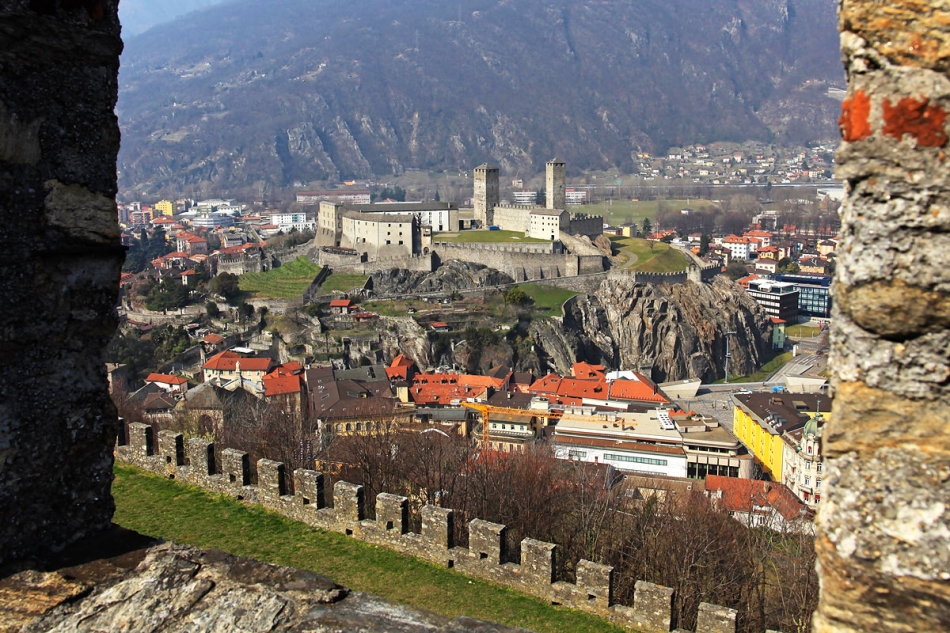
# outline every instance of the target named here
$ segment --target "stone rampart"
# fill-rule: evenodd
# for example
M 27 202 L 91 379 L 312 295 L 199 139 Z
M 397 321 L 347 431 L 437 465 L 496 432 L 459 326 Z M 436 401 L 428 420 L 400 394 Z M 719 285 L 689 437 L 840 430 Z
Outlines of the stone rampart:
M 196 437 L 186 444 L 182 435 L 171 431 L 158 432 L 146 424 L 130 423 L 128 443 L 117 447 L 117 458 L 159 475 L 188 483 L 258 505 L 316 528 L 341 533 L 371 544 L 383 546 L 459 572 L 511 588 L 542 599 L 601 616 L 620 625 L 646 633 L 670 632 L 674 590 L 642 581 L 636 584 L 634 606 L 615 603 L 613 568 L 583 559 L 576 565 L 576 584 L 555 580 L 557 546 L 527 538 L 521 542 L 521 563 L 506 562 L 504 525 L 476 519 L 469 522 L 469 548 L 454 545 L 454 511 L 430 505 L 421 508 L 421 533 L 410 532 L 408 498 L 384 493 L 377 496 L 375 508 L 376 520 L 368 519 L 363 487 L 339 480 L 329 489 L 327 477 L 316 471 L 300 469 L 290 474 L 282 463 L 264 459 L 257 461 L 257 485 L 252 484 L 251 465 L 247 453 L 225 448 L 218 464 L 213 443 Z M 704 603 L 699 608 L 696 633 L 717 633 L 736 632 L 735 610 Z
M 580 272 L 582 262 L 587 272 L 599 272 L 603 270 L 602 258 L 593 258 L 587 255 L 582 259 L 572 254 L 560 252 L 560 242 L 542 242 L 518 244 L 482 243 L 449 243 L 442 242 L 432 245 L 441 261 L 456 259 L 481 264 L 508 274 L 516 281 L 523 281 L 575 276 Z

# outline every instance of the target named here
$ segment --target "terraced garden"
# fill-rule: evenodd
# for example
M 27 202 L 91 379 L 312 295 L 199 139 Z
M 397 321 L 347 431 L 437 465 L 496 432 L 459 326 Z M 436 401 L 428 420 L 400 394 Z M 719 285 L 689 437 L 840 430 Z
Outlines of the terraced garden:
M 239 277 L 239 286 L 241 290 L 253 294 L 254 298 L 290 299 L 300 296 L 309 286 L 320 271 L 320 267 L 302 256 L 291 262 L 262 273 L 247 273 Z

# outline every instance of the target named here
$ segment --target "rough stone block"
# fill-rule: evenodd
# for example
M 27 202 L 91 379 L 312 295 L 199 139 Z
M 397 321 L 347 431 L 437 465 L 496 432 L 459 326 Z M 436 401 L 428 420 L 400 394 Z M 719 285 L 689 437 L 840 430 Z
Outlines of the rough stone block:
M 532 539 L 523 539 L 521 545 L 521 570 L 524 581 L 530 584 L 549 585 L 554 582 L 556 549 L 557 545 Z
M 670 629 L 674 590 L 670 588 L 643 581 L 637 581 L 635 585 L 635 599 L 633 609 L 634 627 L 642 633 L 668 633 Z
M 226 484 L 232 487 L 239 488 L 250 484 L 250 470 L 249 457 L 247 453 L 233 449 L 224 449 L 222 452 L 222 474 L 225 476 Z
M 698 612 L 696 628 L 696 633 L 736 633 L 736 610 L 707 603 L 701 603 Z
M 348 482 L 340 481 L 334 485 L 334 508 L 336 512 L 337 521 L 342 522 L 343 524 L 365 520 L 365 499 L 363 487 Z
M 422 509 L 421 515 L 422 523 L 421 535 L 427 546 L 441 550 L 448 550 L 454 548 L 454 512 L 450 509 L 426 504 Z
M 853 32 L 863 38 L 875 49 L 893 63 L 932 69 L 946 73 L 950 68 L 950 31 L 947 27 L 950 22 L 950 7 L 944 2 L 934 2 L 930 0 L 842 0 L 839 16 L 842 30 Z
M 173 478 L 177 475 L 177 468 L 185 464 L 183 435 L 172 431 L 164 430 L 159 432 L 159 454 L 162 460 L 165 473 L 168 477 Z
M 377 495 L 376 504 L 376 520 L 381 530 L 399 535 L 408 533 L 408 500 L 406 497 L 385 493 L 381 493 Z
M 131 449 L 133 459 L 139 464 L 143 464 L 146 457 L 154 455 L 154 441 L 153 428 L 149 425 L 134 422 L 129 424 L 129 445 Z
M 603 608 L 609 607 L 613 601 L 613 567 L 600 564 L 585 560 L 580 560 L 577 565 L 576 572 L 576 582 L 577 590 L 586 594 L 588 603 Z
M 214 447 L 214 443 L 200 438 L 191 438 L 189 442 L 190 473 L 192 478 L 199 482 L 205 478 L 214 475 L 216 471 Z
M 506 545 L 506 526 L 479 519 L 475 519 L 469 522 L 469 549 L 473 556 L 480 560 L 486 560 L 496 564 L 501 564 L 504 560 Z
M 295 496 L 297 504 L 301 506 L 312 506 L 316 509 L 321 509 L 326 507 L 325 483 L 325 475 L 316 471 L 304 469 L 298 469 L 294 471 Z
M 257 462 L 258 472 L 258 485 L 260 493 L 263 499 L 270 501 L 278 501 L 282 496 L 286 494 L 285 473 L 285 467 L 283 463 L 272 460 L 262 459 Z

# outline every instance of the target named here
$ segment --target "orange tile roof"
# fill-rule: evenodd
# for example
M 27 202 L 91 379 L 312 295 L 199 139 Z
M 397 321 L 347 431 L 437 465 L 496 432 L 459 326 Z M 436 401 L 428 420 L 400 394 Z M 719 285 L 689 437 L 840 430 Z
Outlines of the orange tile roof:
M 604 365 L 595 365 L 580 361 L 579 362 L 575 362 L 572 368 L 572 375 L 577 378 L 604 378 Z
M 263 377 L 264 393 L 265 396 L 273 396 L 297 393 L 301 392 L 301 379 L 299 375 L 291 374 L 277 374 L 271 373 Z
M 177 376 L 155 373 L 151 373 L 146 377 L 145 382 L 157 382 L 174 385 L 178 385 L 187 384 L 187 379 Z
M 790 521 L 803 517 L 810 517 L 811 514 L 806 506 L 783 484 L 758 480 L 742 479 L 711 475 L 707 475 L 705 482 L 707 492 L 722 492 L 719 501 L 724 509 L 730 512 L 756 512 L 758 508 L 771 507 L 780 513 L 784 519 Z
M 353 304 L 352 300 L 348 299 L 335 299 L 330 301 L 330 308 L 337 307 L 349 307 Z
M 387 377 L 391 380 L 398 378 L 405 380 L 408 380 L 408 374 L 410 369 L 414 366 L 414 362 L 402 354 L 399 354 L 394 358 L 389 367 L 386 368 Z
M 227 350 L 213 356 L 203 365 L 203 369 L 207 369 L 217 371 L 236 371 L 237 364 L 240 363 L 242 371 L 267 371 L 271 366 L 273 362 L 270 358 L 248 358 L 242 357 L 235 353 Z

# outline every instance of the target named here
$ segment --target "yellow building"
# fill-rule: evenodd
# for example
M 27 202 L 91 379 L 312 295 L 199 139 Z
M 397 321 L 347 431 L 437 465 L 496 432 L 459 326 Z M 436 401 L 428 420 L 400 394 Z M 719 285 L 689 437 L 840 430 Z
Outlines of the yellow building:
M 733 432 L 755 457 L 774 481 L 783 481 L 786 434 L 804 427 L 807 422 L 819 412 L 828 420 L 831 413 L 831 398 L 824 394 L 751 393 L 733 395 L 734 409 Z
M 153 205 L 155 210 L 161 213 L 161 215 L 170 217 L 174 215 L 175 206 L 173 202 L 168 200 L 162 200 Z

